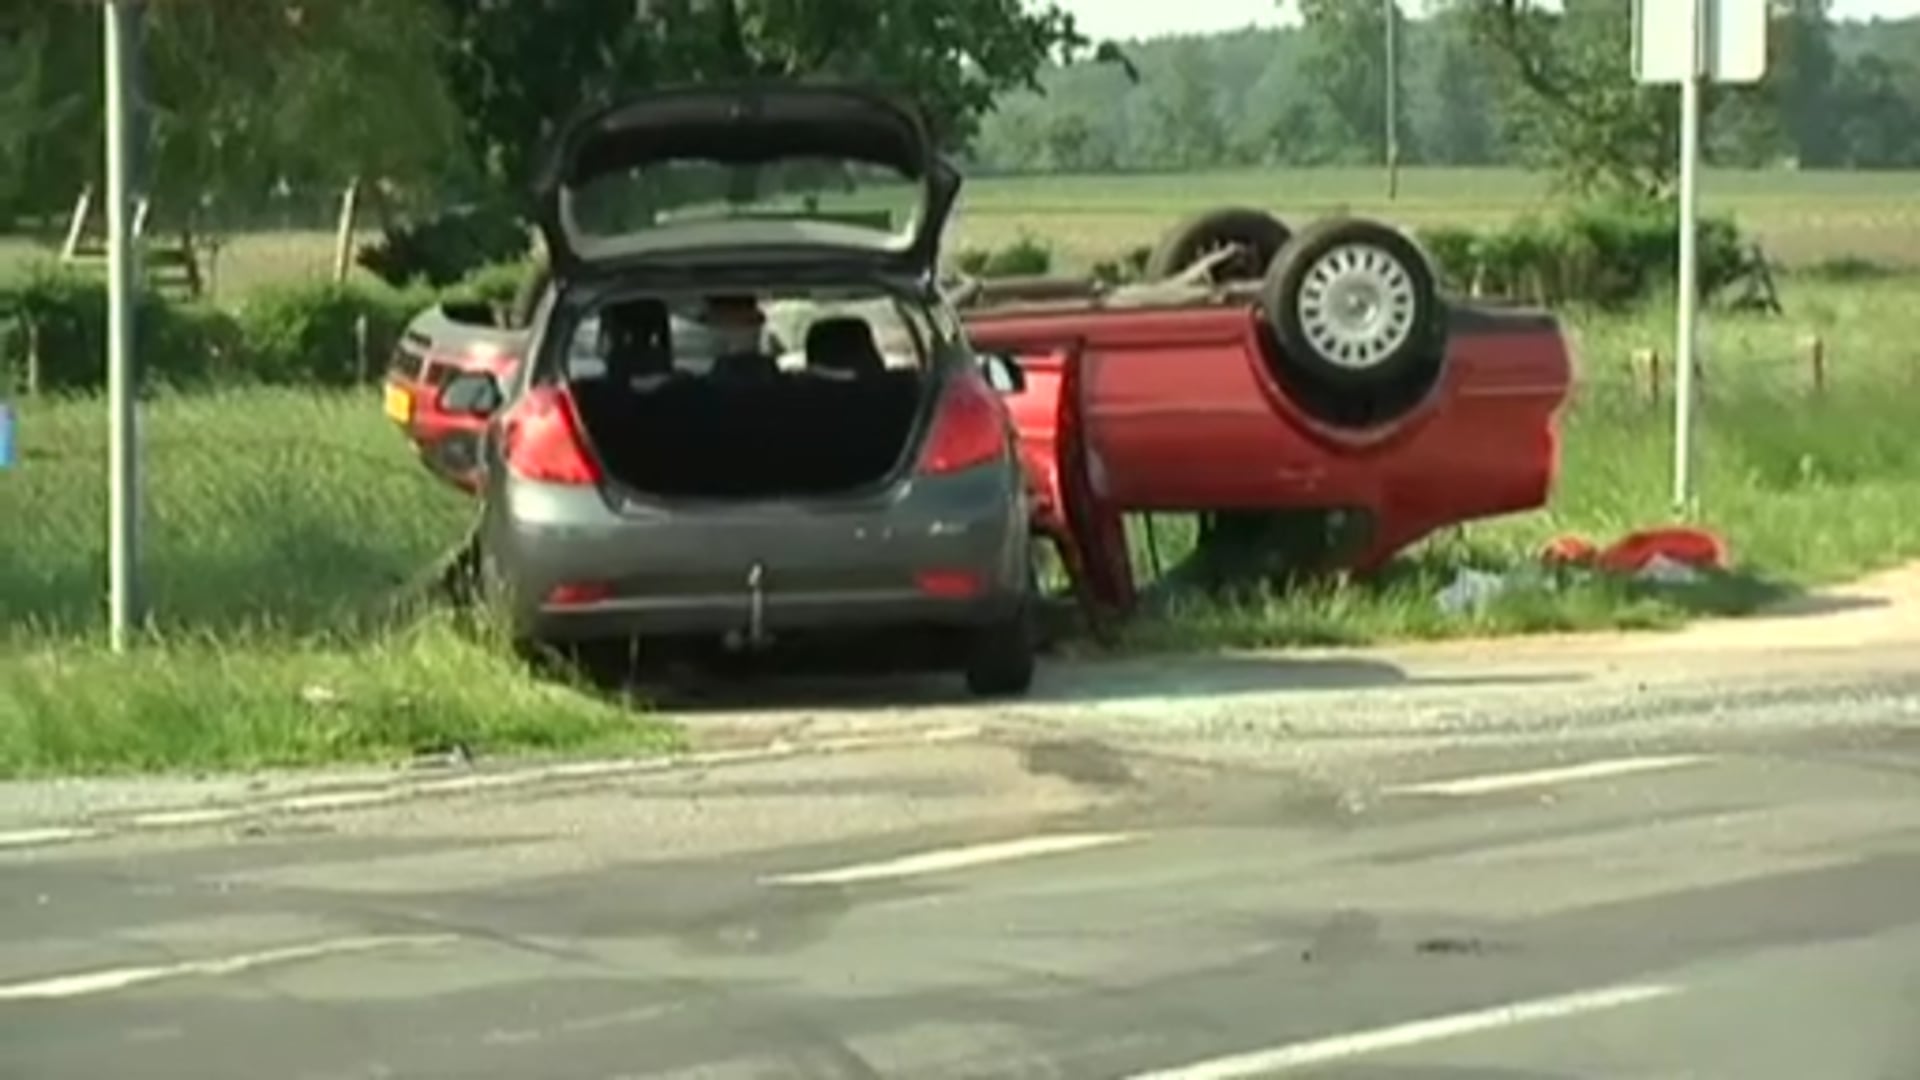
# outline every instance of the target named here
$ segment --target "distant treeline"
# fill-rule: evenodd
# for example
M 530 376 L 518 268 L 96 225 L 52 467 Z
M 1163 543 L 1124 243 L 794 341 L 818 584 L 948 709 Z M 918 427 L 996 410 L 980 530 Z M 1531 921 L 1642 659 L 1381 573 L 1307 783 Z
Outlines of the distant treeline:
M 1058 65 L 1041 72 L 1042 92 L 1003 96 L 971 148 L 972 165 L 982 171 L 1096 172 L 1262 165 L 1350 165 L 1384 159 L 1383 21 L 1341 24 L 1344 13 L 1303 26 L 1161 39 L 1124 46 L 1139 78 L 1112 64 Z M 1757 89 L 1716 92 L 1708 124 L 1710 156 L 1723 165 L 1823 168 L 1920 168 L 1920 19 L 1830 22 L 1824 0 L 1776 1 L 1772 71 Z M 1518 165 L 1526 160 L 1527 129 L 1497 56 L 1477 37 L 1464 3 L 1427 18 L 1404 20 L 1400 34 L 1401 161 L 1413 165 Z M 1610 12 L 1606 34 L 1619 35 L 1618 13 Z M 1607 42 L 1625 56 L 1628 42 Z

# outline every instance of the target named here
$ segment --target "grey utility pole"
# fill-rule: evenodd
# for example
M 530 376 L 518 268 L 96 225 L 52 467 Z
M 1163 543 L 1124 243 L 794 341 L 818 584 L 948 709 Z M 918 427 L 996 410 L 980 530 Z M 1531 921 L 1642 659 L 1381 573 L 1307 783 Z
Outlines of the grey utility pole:
M 1399 161 L 1400 157 L 1398 111 L 1398 45 L 1397 0 L 1382 0 L 1385 20 L 1384 43 L 1385 65 L 1385 162 L 1388 174 L 1388 200 L 1397 199 L 1399 184 Z
M 133 144 L 129 86 L 135 69 L 133 53 L 137 46 L 137 0 L 104 0 L 104 22 L 109 300 L 107 351 L 109 418 L 109 612 L 110 646 L 114 652 L 125 652 L 136 616 L 138 553 L 138 450 L 134 393 L 134 259 L 129 188 Z

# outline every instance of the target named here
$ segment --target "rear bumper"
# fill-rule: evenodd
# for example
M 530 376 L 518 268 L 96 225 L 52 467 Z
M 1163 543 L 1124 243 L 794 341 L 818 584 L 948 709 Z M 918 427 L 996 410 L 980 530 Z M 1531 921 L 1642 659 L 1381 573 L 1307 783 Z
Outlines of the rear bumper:
M 1031 563 L 1027 502 L 1013 470 L 982 469 L 975 475 L 912 482 L 893 495 L 856 506 L 750 505 L 706 509 L 615 512 L 594 489 L 561 489 L 509 480 L 490 503 L 484 542 L 490 573 L 504 594 L 518 636 L 557 641 L 656 636 L 782 635 L 894 627 L 955 628 L 981 625 L 1012 615 L 1025 595 Z
M 1003 591 L 964 601 L 932 599 L 915 592 L 873 591 L 782 595 L 762 599 L 759 630 L 769 637 L 889 628 L 936 630 L 986 625 L 1014 614 L 1019 595 Z M 728 595 L 627 598 L 562 608 L 543 606 L 527 612 L 516 628 L 517 636 L 552 642 L 577 642 L 634 637 L 719 637 L 750 634 L 755 624 L 752 601 Z

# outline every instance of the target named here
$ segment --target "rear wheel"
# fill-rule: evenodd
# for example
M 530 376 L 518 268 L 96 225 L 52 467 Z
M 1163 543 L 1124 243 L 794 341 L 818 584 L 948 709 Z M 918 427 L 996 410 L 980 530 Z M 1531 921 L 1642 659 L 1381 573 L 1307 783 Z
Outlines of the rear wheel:
M 1270 266 L 1261 297 L 1289 362 L 1318 379 L 1344 385 L 1374 385 L 1399 379 L 1443 348 L 1444 318 L 1433 272 L 1425 256 L 1408 236 L 1386 225 L 1355 219 L 1334 219 L 1318 222 L 1292 237 Z
M 1263 211 L 1236 206 L 1206 212 L 1177 224 L 1162 239 L 1149 258 L 1145 269 L 1148 277 L 1155 280 L 1174 277 L 1211 254 L 1229 249 L 1232 253 L 1209 273 L 1209 280 L 1216 282 L 1259 280 L 1274 257 L 1288 241 L 1291 232 L 1280 220 Z
M 1295 402 L 1322 421 L 1351 429 L 1375 428 L 1401 418 L 1426 400 L 1441 378 L 1446 349 L 1446 313 L 1430 263 L 1418 246 L 1402 232 L 1383 224 L 1357 219 L 1333 219 L 1317 222 L 1293 236 L 1272 263 L 1262 284 L 1261 301 L 1277 347 L 1270 361 L 1274 376 Z
M 1036 584 L 1031 581 L 1013 614 L 972 631 L 965 668 L 965 679 L 969 692 L 980 697 L 1018 697 L 1030 691 L 1036 668 Z

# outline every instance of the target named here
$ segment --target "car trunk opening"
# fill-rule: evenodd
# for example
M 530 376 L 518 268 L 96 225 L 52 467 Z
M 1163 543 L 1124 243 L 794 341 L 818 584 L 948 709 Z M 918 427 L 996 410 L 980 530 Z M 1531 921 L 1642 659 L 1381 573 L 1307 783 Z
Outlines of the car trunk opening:
M 865 378 L 835 381 L 807 374 L 782 374 L 763 382 L 738 382 L 700 377 L 682 379 L 637 393 L 598 379 L 575 384 L 574 393 L 585 434 L 610 479 L 644 494 L 659 497 L 739 499 L 820 496 L 858 490 L 884 480 L 904 458 L 917 425 L 923 388 L 920 372 L 892 371 Z
M 923 352 L 924 330 L 908 325 L 914 309 L 899 300 L 856 294 L 829 297 L 791 296 L 773 300 L 764 311 L 749 302 L 747 340 L 728 344 L 695 303 L 670 316 L 661 300 L 623 301 L 577 332 L 569 364 L 569 380 L 584 434 L 612 483 L 654 498 L 755 499 L 827 496 L 866 489 L 887 479 L 915 448 L 931 380 Z

